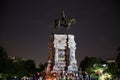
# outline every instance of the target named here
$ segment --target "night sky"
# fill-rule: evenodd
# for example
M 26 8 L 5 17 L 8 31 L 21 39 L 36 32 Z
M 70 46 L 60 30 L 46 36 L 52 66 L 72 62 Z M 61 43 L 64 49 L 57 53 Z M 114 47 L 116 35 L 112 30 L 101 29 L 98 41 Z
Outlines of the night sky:
M 4 0 L 0 2 L 0 46 L 4 47 L 8 54 L 8 56 L 12 56 L 23 57 L 27 59 L 33 59 L 36 63 L 37 64 L 40 62 L 47 62 L 49 54 L 48 45 L 48 41 L 50 40 L 50 36 L 52 31 L 49 27 L 49 26 L 53 20 L 60 17 L 62 9 L 63 10 L 64 10 L 67 17 L 71 17 L 76 19 L 77 21 L 75 25 L 74 23 L 71 27 L 71 31 L 75 36 L 75 40 L 77 44 L 76 47 L 77 47 L 76 54 L 77 61 L 79 62 L 84 59 L 85 56 L 95 57 L 104 59 L 115 58 L 117 54 L 117 50 L 116 50 L 120 45 L 120 8 L 119 4 L 120 4 L 119 0 L 8 0 Z

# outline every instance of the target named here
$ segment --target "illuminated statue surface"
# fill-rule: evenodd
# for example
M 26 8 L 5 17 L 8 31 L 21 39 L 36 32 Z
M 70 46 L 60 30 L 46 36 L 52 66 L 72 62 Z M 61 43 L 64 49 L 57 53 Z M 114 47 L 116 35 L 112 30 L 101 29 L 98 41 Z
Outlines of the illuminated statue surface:
M 78 71 L 77 62 L 75 57 L 76 45 L 74 38 L 75 36 L 71 34 L 69 34 L 69 32 L 71 24 L 73 24 L 77 21 L 75 19 L 71 18 L 67 18 L 65 15 L 64 10 L 62 13 L 62 17 L 58 19 L 55 19 L 53 23 L 55 32 L 51 34 L 50 41 L 48 44 L 49 52 L 49 56 L 48 65 L 46 71 L 46 75 L 47 73 L 46 77 L 53 75 L 53 76 L 55 75 L 60 78 L 60 77 L 64 77 L 61 75 L 64 75 L 64 73 L 73 74 L 77 72 Z M 62 32 L 63 33 L 59 32 L 61 29 L 62 28 L 67 30 L 66 33 Z

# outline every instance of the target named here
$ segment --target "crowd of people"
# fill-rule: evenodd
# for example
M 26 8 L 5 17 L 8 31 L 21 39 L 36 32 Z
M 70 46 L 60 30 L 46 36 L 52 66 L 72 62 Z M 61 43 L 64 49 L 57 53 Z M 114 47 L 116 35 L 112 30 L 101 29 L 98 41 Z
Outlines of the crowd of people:
M 90 75 L 84 72 L 75 72 L 67 73 L 69 72 L 64 72 L 61 74 L 60 75 L 58 78 L 57 74 L 59 73 L 53 73 L 49 76 L 51 77 L 46 77 L 46 74 L 42 72 L 43 73 L 37 73 L 35 76 L 34 80 L 97 80 L 97 79 L 92 78 Z

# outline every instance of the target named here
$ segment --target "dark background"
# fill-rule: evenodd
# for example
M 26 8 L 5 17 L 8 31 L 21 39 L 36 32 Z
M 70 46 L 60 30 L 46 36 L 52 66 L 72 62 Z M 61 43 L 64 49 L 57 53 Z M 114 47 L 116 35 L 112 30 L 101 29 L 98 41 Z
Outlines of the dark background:
M 60 17 L 62 9 L 63 11 L 64 9 L 66 16 L 75 18 L 77 20 L 76 24 L 72 25 L 71 27 L 71 31 L 75 36 L 75 40 L 77 44 L 76 57 L 78 61 L 78 62 L 84 59 L 85 56 L 91 56 L 104 59 L 115 58 L 117 54 L 117 50 L 116 50 L 120 45 L 120 8 L 119 4 L 120 4 L 119 0 L 5 0 L 3 1 L 1 0 L 0 3 L 0 45 L 4 47 L 7 51 L 8 55 L 11 56 L 23 57 L 27 59 L 34 59 L 37 65 L 40 62 L 47 62 L 49 54 L 48 51 L 48 42 L 50 38 L 51 31 L 52 31 L 50 27 L 49 26 L 53 20 Z

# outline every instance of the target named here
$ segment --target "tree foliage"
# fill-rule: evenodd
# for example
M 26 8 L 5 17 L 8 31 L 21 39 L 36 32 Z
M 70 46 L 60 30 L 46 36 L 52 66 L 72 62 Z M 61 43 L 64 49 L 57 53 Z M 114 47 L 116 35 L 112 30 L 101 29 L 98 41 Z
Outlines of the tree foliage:
M 96 64 L 99 64 L 104 63 L 106 62 L 100 59 L 98 59 L 94 57 L 87 57 L 89 56 L 85 57 L 83 61 L 80 62 L 80 65 L 79 65 L 83 72 L 84 71 L 85 71 L 89 68 L 93 67 L 95 63 Z
M 20 77 L 21 76 L 25 75 L 29 76 L 30 75 L 35 74 L 36 69 L 35 64 L 35 62 L 34 61 L 29 59 L 27 60 L 25 60 L 21 58 L 20 59 L 18 58 L 19 59 L 14 59 L 8 58 L 7 52 L 5 51 L 3 47 L 0 47 L 0 74 L 4 74 L 5 77 L 5 74 L 8 78 L 9 77 L 13 75 L 15 76 L 15 75 Z
M 3 59 L 7 59 L 8 57 L 7 53 L 4 48 L 0 46 L 0 60 Z
M 7 65 L 8 60 L 7 62 L 8 57 L 7 53 L 4 49 L 4 48 L 0 46 L 0 71 L 1 73 L 5 73 L 7 71 L 3 69 L 8 66 Z
M 118 69 L 118 73 L 119 75 L 118 76 L 120 77 L 120 47 L 117 49 L 118 53 L 118 54 L 116 58 L 116 65 Z
M 42 72 L 44 71 L 47 66 L 47 63 L 41 63 L 40 61 L 39 67 L 39 71 Z

